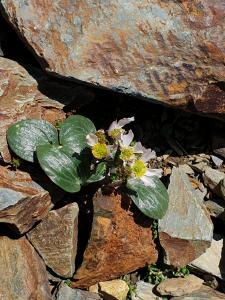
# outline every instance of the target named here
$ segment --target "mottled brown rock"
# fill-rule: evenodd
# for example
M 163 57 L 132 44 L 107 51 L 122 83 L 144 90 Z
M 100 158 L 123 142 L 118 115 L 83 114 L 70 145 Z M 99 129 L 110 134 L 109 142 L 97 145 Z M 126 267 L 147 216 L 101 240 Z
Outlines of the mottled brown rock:
M 184 296 L 176 297 L 171 298 L 171 300 L 224 300 L 225 298 L 225 294 L 223 293 L 221 293 L 207 286 L 202 286 L 200 289 L 193 292 L 189 294 Z
M 57 120 L 65 119 L 65 115 L 62 110 L 63 106 L 64 105 L 47 97 L 39 91 L 37 81 L 21 66 L 18 63 L 5 58 L 0 57 L 0 152 L 4 160 L 8 162 L 11 158 L 8 150 L 6 138 L 6 131 L 9 126 L 18 121 L 29 118 L 40 119 L 44 119 L 52 123 L 53 123 Z
M 158 293 L 162 296 L 182 296 L 190 293 L 196 290 L 200 289 L 204 281 L 196 276 L 191 274 L 184 278 L 171 278 L 167 279 L 160 283 L 159 284 L 156 288 Z
M 225 114 L 225 95 L 224 88 L 225 74 L 224 70 L 225 52 L 224 40 L 225 36 L 225 0 L 201 0 L 197 1 L 189 0 L 169 1 L 155 0 L 149 1 L 145 0 L 95 1 L 91 0 L 65 1 L 49 1 L 45 2 L 34 0 L 27 1 L 1 0 L 1 8 L 7 20 L 11 23 L 22 38 L 33 50 L 44 68 L 50 72 L 77 79 L 126 93 L 143 97 L 177 107 L 184 107 L 189 110 L 211 114 Z
M 75 287 L 86 288 L 98 282 L 117 278 L 122 275 L 129 273 L 148 264 L 155 263 L 157 259 L 157 252 L 154 243 L 152 239 L 151 220 L 142 215 L 132 203 L 129 198 L 122 197 L 118 194 L 104 195 L 99 191 L 95 196 L 93 200 L 94 208 L 94 214 L 91 234 L 84 256 L 83 263 L 75 275 L 76 282 L 74 284 Z
M 28 233 L 28 237 L 32 244 L 38 252 L 45 262 L 45 263 L 53 272 L 62 277 L 69 278 L 73 275 L 75 268 L 75 261 L 77 249 L 78 218 L 78 213 L 79 209 L 77 203 L 73 203 L 65 206 L 56 210 L 53 210 L 48 213 L 47 217 L 40 222 L 37 226 Z
M 184 266 L 203 254 L 210 245 L 212 240 L 213 230 L 213 225 L 211 221 L 209 213 L 191 185 L 188 176 L 179 168 L 174 167 L 172 173 L 168 190 L 169 196 L 169 206 L 166 214 L 159 222 L 159 232 L 160 242 L 165 252 L 164 259 L 166 263 L 179 267 Z
M 23 237 L 19 239 L 10 239 L 5 236 L 0 236 L 0 279 L 1 277 L 0 286 L 0 299 L 3 300 L 51 300 L 52 298 L 50 292 L 46 270 L 43 262 L 29 242 Z
M 55 201 L 60 199 L 61 193 L 54 187 L 50 183 L 47 185 L 48 191 L 44 189 L 41 185 L 34 181 L 28 173 L 20 171 L 11 171 L 5 167 L 0 166 L 0 223 L 6 223 L 10 225 L 12 229 L 22 234 L 28 231 L 38 221 L 42 220 L 53 206 Z M 40 181 L 40 178 L 44 179 L 46 177 L 41 173 L 37 173 L 37 177 L 39 178 L 39 182 L 43 183 L 44 181 Z M 50 196 L 49 192 L 54 191 L 54 195 Z

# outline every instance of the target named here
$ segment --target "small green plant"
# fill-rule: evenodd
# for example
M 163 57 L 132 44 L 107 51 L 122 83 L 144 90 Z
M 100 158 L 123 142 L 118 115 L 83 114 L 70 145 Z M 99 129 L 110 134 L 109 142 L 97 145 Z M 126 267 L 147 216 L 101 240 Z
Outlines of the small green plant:
M 163 217 L 168 207 L 168 195 L 165 187 L 160 180 L 162 171 L 159 169 L 152 169 L 149 162 L 156 157 L 155 152 L 142 146 L 140 142 L 133 142 L 134 135 L 132 131 L 126 132 L 123 127 L 133 121 L 135 118 L 126 118 L 113 122 L 107 131 L 101 129 L 97 131 L 91 120 L 79 115 L 69 117 L 61 124 L 57 128 L 45 121 L 41 120 L 23 120 L 11 126 L 7 132 L 7 138 L 9 146 L 14 153 L 21 158 L 30 162 L 38 162 L 44 171 L 54 183 L 66 191 L 71 193 L 78 192 L 82 185 L 86 185 L 90 183 L 100 181 L 104 179 L 104 184 L 113 184 L 114 188 L 122 187 L 125 192 L 129 195 L 137 207 L 147 216 L 151 218 L 158 219 Z

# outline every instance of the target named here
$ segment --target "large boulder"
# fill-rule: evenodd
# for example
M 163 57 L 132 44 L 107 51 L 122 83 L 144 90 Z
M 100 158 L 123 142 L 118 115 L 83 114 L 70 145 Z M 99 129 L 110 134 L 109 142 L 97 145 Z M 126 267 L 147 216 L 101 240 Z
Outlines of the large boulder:
M 86 288 L 98 282 L 110 280 L 131 272 L 139 268 L 157 261 L 157 253 L 154 242 L 152 238 L 151 220 L 140 213 L 128 197 L 123 197 L 119 194 L 104 195 L 99 191 L 95 196 L 93 200 L 94 212 L 91 234 L 84 256 L 82 264 L 75 275 L 76 282 L 72 283 L 74 287 Z
M 150 1 L 137 0 L 91 1 L 52 1 L 44 2 L 33 0 L 27 1 L 1 0 L 1 9 L 5 17 L 14 27 L 21 37 L 33 51 L 43 67 L 47 71 L 70 78 L 77 79 L 126 93 L 165 103 L 177 107 L 185 107 L 193 111 L 222 114 L 225 112 L 225 94 L 223 86 L 225 79 L 224 67 L 225 51 L 224 45 L 225 31 L 225 9 L 224 0 L 217 0 L 193 1 L 189 0 L 171 1 L 154 0 Z
M 35 223 L 43 219 L 48 214 L 49 210 L 53 207 L 54 203 L 60 199 L 62 195 L 61 191 L 48 181 L 48 179 L 41 173 L 36 173 L 39 184 L 33 180 L 30 174 L 20 171 L 11 171 L 5 167 L 0 166 L 0 224 L 5 223 L 18 233 L 23 234 L 32 228 Z M 47 191 L 42 186 L 43 184 L 46 185 Z M 47 182 L 43 179 L 46 178 Z
M 78 223 L 78 213 L 79 209 L 77 203 L 72 203 L 63 207 L 49 212 L 46 218 L 45 218 L 33 229 L 28 233 L 28 237 L 32 244 L 38 252 L 45 262 L 46 265 L 55 273 L 61 277 L 69 278 L 72 277 L 75 270 L 75 260 L 77 252 L 77 245 Z
M 32 300 L 30 299 L 39 300 L 52 300 L 48 282 L 47 273 L 43 262 L 29 242 L 23 237 L 19 239 L 10 239 L 5 236 L 0 236 L 0 279 L 0 299 L 5 300 Z

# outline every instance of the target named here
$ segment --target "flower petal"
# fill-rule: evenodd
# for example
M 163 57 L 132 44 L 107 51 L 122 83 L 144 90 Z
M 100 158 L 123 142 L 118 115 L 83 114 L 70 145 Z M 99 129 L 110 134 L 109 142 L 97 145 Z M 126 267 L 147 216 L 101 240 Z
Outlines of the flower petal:
M 92 133 L 91 133 L 87 135 L 86 138 L 87 143 L 89 146 L 93 146 L 98 143 L 98 139 L 96 135 Z
M 160 169 L 148 169 L 145 175 L 146 176 L 151 177 L 156 176 L 160 178 L 162 175 L 162 170 Z
M 134 117 L 129 117 L 131 118 L 124 118 L 118 121 L 118 127 L 121 128 L 126 125 L 133 121 L 134 121 Z
M 142 146 L 141 142 L 138 142 L 134 145 L 133 149 L 135 154 L 136 152 L 137 154 L 140 153 L 140 154 L 144 152 L 145 148 Z
M 113 121 L 109 127 L 108 132 L 110 132 L 115 129 L 119 127 L 118 124 L 118 122 L 117 121 Z
M 121 145 L 124 147 L 128 147 L 131 143 L 134 137 L 134 135 L 132 131 L 133 130 L 129 130 L 128 134 L 122 134 L 120 138 L 121 140 Z
M 142 182 L 143 182 L 145 186 L 149 186 L 153 188 L 155 187 L 155 184 L 151 176 L 150 177 L 145 175 L 140 178 Z
M 151 158 L 152 159 L 156 158 L 156 154 L 154 150 L 153 152 L 151 149 L 145 149 L 141 158 L 144 162 L 148 162 Z

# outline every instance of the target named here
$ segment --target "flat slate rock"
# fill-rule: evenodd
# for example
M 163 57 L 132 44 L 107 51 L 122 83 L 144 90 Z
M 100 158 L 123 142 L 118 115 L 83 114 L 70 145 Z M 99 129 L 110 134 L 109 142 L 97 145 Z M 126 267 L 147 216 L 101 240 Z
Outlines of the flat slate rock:
M 45 266 L 42 260 L 25 237 L 18 239 L 10 239 L 5 236 L 0 236 L 0 300 L 50 300 L 52 299 L 48 284 L 48 280 Z
M 10 225 L 12 229 L 21 234 L 25 233 L 32 228 L 35 223 L 43 219 L 48 213 L 53 206 L 55 202 L 59 200 L 62 194 L 47 178 L 47 182 L 44 181 L 45 175 L 36 171 L 36 175 L 38 178 L 39 182 L 47 184 L 46 187 L 48 191 L 43 188 L 42 186 L 32 179 L 30 174 L 20 171 L 10 171 L 7 167 L 0 166 L 0 223 L 5 223 Z M 50 196 L 50 192 L 53 196 Z
M 199 290 L 193 292 L 187 295 L 179 297 L 174 297 L 170 299 L 172 300 L 224 300 L 225 298 L 225 294 L 212 289 L 210 287 L 206 286 L 202 286 Z
M 189 0 L 171 1 L 153 0 L 149 1 L 135 0 L 92 1 L 88 0 L 76 1 L 41 1 L 31 0 L 27 1 L 9 0 L 1 0 L 1 9 L 4 15 L 13 26 L 23 40 L 35 54 L 44 69 L 55 74 L 84 81 L 93 84 L 126 93 L 143 97 L 173 106 L 210 114 L 225 114 L 225 93 L 221 85 L 225 80 L 224 67 L 225 50 L 224 46 L 225 28 L 225 11 L 224 0 L 215 0 L 193 1 Z
M 182 170 L 174 167 L 172 173 L 168 190 L 169 196 L 169 207 L 166 214 L 159 222 L 159 235 L 160 241 L 165 253 L 165 263 L 180 267 L 184 266 L 203 254 L 210 246 L 213 234 L 213 225 L 208 212 L 204 205 L 197 195 L 192 187 L 187 175 Z
M 38 225 L 27 234 L 29 239 L 32 244 L 36 249 L 45 262 L 46 265 L 55 273 L 61 277 L 70 278 L 72 277 L 75 270 L 75 261 L 77 250 L 78 221 L 78 215 L 79 209 L 77 203 L 73 203 L 65 206 L 56 210 L 53 210 L 48 213 L 47 217 L 42 220 Z

